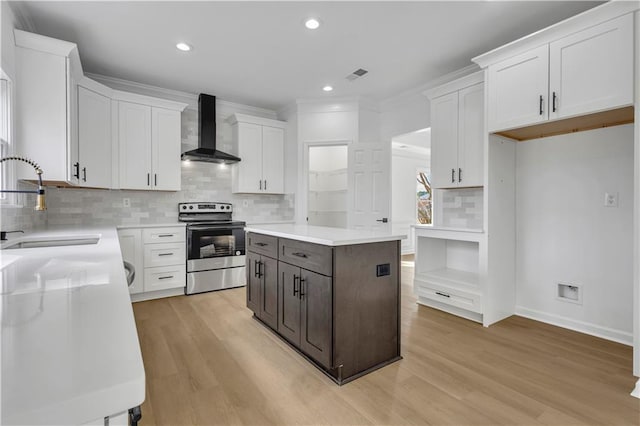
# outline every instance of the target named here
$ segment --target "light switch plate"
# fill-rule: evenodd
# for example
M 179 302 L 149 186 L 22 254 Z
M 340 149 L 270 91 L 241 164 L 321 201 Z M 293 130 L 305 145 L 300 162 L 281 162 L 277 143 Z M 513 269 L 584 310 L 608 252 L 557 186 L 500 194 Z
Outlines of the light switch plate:
M 616 192 L 606 192 L 605 195 L 604 206 L 607 207 L 618 207 L 618 193 Z

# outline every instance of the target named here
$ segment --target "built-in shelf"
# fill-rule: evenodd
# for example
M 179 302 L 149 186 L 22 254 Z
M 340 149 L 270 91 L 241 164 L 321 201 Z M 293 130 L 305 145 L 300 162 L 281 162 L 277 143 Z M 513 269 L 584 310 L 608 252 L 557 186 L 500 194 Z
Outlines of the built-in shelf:
M 479 292 L 479 274 L 476 272 L 471 272 L 449 268 L 441 268 L 422 273 L 416 275 L 416 278 L 422 281 L 429 281 L 453 287 L 458 287 L 471 292 Z

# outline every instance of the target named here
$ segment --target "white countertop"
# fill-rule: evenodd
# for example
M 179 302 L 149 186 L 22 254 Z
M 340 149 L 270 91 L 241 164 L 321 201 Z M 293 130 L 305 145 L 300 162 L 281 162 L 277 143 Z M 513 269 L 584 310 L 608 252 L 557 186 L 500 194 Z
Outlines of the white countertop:
M 145 395 L 145 373 L 116 230 L 112 228 L 83 228 L 40 231 L 16 238 L 12 233 L 10 242 L 37 237 L 100 235 L 98 244 L 90 245 L 0 250 L 2 327 L 1 332 L 1 424 L 80 424 L 122 412 L 143 402 Z
M 337 246 L 368 243 L 400 240 L 408 237 L 403 234 L 399 234 L 388 231 L 374 231 L 338 228 L 307 225 L 289 224 L 274 224 L 270 225 L 248 225 L 244 228 L 248 232 L 252 232 L 274 236 L 330 246 Z

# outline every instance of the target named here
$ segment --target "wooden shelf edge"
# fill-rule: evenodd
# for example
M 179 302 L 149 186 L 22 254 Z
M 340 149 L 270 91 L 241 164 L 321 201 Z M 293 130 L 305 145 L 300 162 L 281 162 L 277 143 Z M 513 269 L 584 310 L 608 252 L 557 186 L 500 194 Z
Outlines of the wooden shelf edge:
M 633 123 L 634 121 L 634 106 L 625 107 L 581 116 L 558 120 L 510 130 L 495 132 L 498 135 L 519 141 L 524 141 L 546 137 L 597 129 Z

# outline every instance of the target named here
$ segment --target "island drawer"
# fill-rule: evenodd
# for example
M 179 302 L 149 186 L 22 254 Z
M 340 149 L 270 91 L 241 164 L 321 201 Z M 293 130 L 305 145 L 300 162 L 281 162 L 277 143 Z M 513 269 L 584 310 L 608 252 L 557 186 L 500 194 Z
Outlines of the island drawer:
M 251 233 L 247 233 L 247 250 L 268 256 L 273 258 L 277 258 L 278 250 L 278 238 L 276 237 L 261 234 Z
M 305 242 L 280 238 L 279 241 L 279 260 L 312 271 L 328 276 L 331 276 L 333 272 L 333 252 L 331 247 Z

